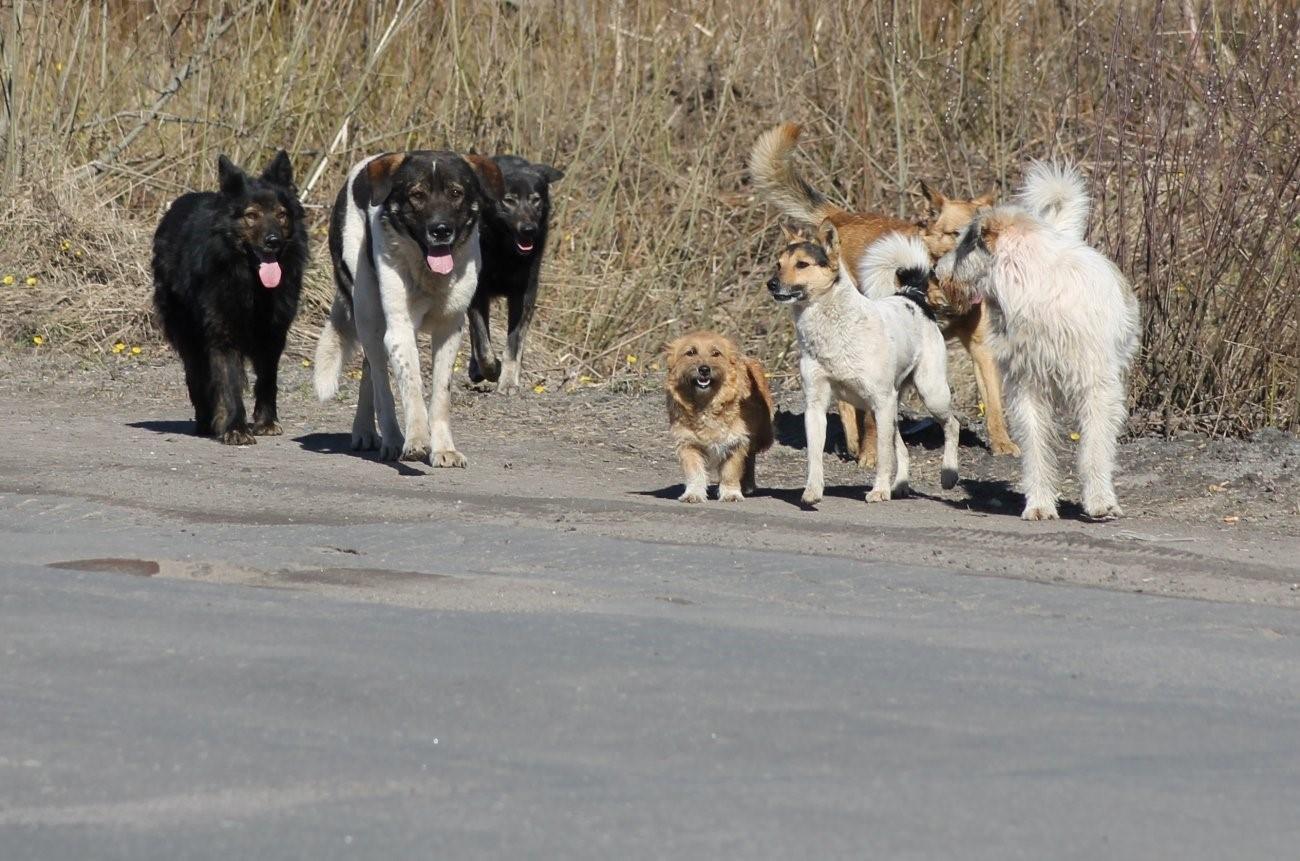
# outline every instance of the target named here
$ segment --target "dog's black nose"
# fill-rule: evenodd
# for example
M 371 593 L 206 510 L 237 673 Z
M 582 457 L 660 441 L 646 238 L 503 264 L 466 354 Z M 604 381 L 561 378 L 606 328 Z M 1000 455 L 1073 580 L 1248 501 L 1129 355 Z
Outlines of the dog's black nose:
M 767 283 L 767 287 L 769 291 L 775 293 L 780 289 L 780 281 L 778 276 L 773 276 Z
M 266 250 L 273 251 L 279 250 L 283 244 L 283 240 L 278 234 L 270 233 L 263 238 L 263 246 Z
M 697 375 L 702 378 L 707 378 L 711 376 L 711 367 L 707 365 L 700 365 L 697 369 Z
M 449 224 L 443 223 L 439 223 L 431 226 L 428 230 L 429 235 L 432 240 L 437 243 L 446 243 L 450 242 L 454 234 L 453 228 Z
M 528 239 L 530 240 L 536 237 L 538 230 L 537 224 L 521 224 L 518 229 L 518 233 L 521 238 Z

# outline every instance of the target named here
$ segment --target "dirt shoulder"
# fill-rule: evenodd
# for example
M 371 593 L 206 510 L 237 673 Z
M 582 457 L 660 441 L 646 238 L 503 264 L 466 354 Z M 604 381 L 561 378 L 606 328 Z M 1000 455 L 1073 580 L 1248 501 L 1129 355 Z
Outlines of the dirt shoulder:
M 661 397 L 591 388 L 510 398 L 457 388 L 452 422 L 458 445 L 471 461 L 468 470 L 434 470 L 423 464 L 385 464 L 347 450 L 355 381 L 349 380 L 337 400 L 319 405 L 310 393 L 310 370 L 294 363 L 283 368 L 281 414 L 286 434 L 240 450 L 192 436 L 180 367 L 168 358 L 87 360 L 13 353 L 0 356 L 0 398 L 6 443 L 0 453 L 0 491 L 20 500 L 25 495 L 66 496 L 185 519 L 253 524 L 415 522 L 446 518 L 584 532 L 656 542 L 758 548 L 941 568 L 960 574 L 1080 584 L 1133 592 L 1300 607 L 1300 439 L 1268 431 L 1251 440 L 1139 439 L 1122 445 L 1119 492 L 1128 517 L 1112 524 L 1083 523 L 1072 504 L 1056 524 L 1022 524 L 1014 459 L 991 457 L 982 446 L 979 425 L 963 433 L 960 485 L 948 493 L 938 487 L 938 450 L 933 428 L 911 434 L 915 496 L 870 507 L 861 499 L 867 476 L 842 457 L 827 456 L 827 499 L 814 511 L 798 505 L 805 466 L 799 392 L 779 392 L 778 443 L 759 463 L 760 495 L 742 503 L 689 506 L 674 501 L 682 480 L 666 437 Z

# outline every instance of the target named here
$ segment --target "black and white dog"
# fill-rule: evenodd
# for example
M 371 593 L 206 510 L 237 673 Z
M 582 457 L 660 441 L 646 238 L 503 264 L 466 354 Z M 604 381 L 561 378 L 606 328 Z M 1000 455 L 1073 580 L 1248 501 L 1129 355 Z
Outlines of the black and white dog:
M 483 263 L 476 294 L 469 312 L 472 353 L 469 369 L 470 379 L 475 382 L 496 381 L 500 392 L 515 393 L 519 390 L 523 344 L 535 309 L 540 269 L 547 239 L 550 204 L 549 185 L 563 178 L 564 172 L 547 164 L 534 163 L 516 155 L 499 155 L 491 160 L 500 170 L 504 187 L 500 199 L 485 211 L 480 237 Z M 506 297 L 508 312 L 508 334 L 503 364 L 498 360 L 492 347 L 488 325 L 491 300 L 497 297 Z
M 489 159 L 472 157 L 474 164 L 451 151 L 416 151 L 373 156 L 352 167 L 334 205 L 328 237 L 337 288 L 330 316 L 320 336 L 316 354 L 315 389 L 322 401 L 335 395 L 342 366 L 360 341 L 365 356 L 351 442 L 353 450 L 379 449 L 380 460 L 428 461 L 434 467 L 465 467 L 468 460 L 455 448 L 449 425 L 450 381 L 467 311 L 474 296 L 481 268 L 479 229 L 488 198 L 482 183 L 501 188 L 499 172 Z M 416 335 L 420 330 L 432 336 L 432 380 L 429 407 L 425 409 Z M 402 400 L 405 428 L 399 429 L 389 378 L 390 365 Z

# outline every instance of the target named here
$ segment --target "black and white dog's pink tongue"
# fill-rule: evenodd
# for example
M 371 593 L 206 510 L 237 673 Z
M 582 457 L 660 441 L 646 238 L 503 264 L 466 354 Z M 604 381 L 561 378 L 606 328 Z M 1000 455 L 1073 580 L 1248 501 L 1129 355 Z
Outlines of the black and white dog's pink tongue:
M 258 271 L 259 279 L 264 287 L 269 288 L 275 288 L 281 283 L 282 273 L 281 265 L 276 261 L 259 263 Z
M 437 274 L 444 275 L 449 274 L 453 268 L 453 258 L 450 252 L 443 252 L 430 254 L 426 257 L 426 261 L 431 271 Z

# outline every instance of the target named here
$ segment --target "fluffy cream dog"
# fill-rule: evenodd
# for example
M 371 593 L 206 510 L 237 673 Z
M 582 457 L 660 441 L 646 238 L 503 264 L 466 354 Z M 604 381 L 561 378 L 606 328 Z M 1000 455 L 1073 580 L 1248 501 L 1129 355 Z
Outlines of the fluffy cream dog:
M 1060 409 L 1077 422 L 1080 434 L 1078 465 L 1085 514 L 1105 520 L 1122 514 L 1112 485 L 1117 442 L 1126 418 L 1126 378 L 1138 345 L 1139 307 L 1130 285 L 1114 263 L 1084 241 L 1090 202 L 1082 179 L 1075 168 L 1037 162 L 1031 165 L 1015 203 L 980 214 L 965 230 L 956 248 L 936 264 L 938 279 L 990 300 L 996 349 L 1006 385 L 1012 427 L 1023 454 L 1024 520 L 1057 519 L 1058 473 L 1054 411 Z
M 896 427 L 900 388 L 913 385 L 927 409 L 945 429 L 941 479 L 945 490 L 956 485 L 959 424 L 952 412 L 946 373 L 946 350 L 944 336 L 930 315 L 924 298 L 931 262 L 924 243 L 917 237 L 890 232 L 867 248 L 859 261 L 858 278 L 865 292 L 885 292 L 888 298 L 870 298 L 859 291 L 841 256 L 838 229 L 827 219 L 813 238 L 800 230 L 787 230 L 787 245 L 779 257 L 777 274 L 767 283 L 774 300 L 791 307 L 801 351 L 800 368 L 805 397 L 808 474 L 802 501 L 809 506 L 820 501 L 824 493 L 823 459 L 828 407 L 837 399 L 873 413 L 878 430 L 875 482 L 866 496 L 867 502 L 885 501 L 908 490 L 909 454 Z M 880 291 L 882 281 L 891 289 Z

